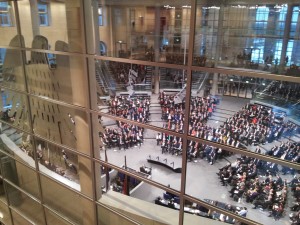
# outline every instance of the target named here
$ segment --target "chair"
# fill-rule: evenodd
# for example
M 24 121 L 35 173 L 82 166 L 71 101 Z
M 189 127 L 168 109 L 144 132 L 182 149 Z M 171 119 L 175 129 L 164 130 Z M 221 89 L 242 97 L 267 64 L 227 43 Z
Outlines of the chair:
M 166 200 L 171 200 L 172 198 L 169 194 L 165 193 L 163 193 L 163 198 Z
M 174 203 L 180 204 L 180 198 L 178 197 L 174 197 Z

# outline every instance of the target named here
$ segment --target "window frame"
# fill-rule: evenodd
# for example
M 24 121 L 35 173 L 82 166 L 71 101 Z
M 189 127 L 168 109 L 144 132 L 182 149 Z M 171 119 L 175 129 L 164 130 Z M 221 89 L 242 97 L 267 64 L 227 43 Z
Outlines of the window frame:
M 38 2 L 37 9 L 38 7 L 39 26 L 44 27 L 50 26 L 50 20 L 49 7 L 49 3 L 43 2 Z M 43 8 L 44 6 L 45 11 L 44 12 L 40 10 L 41 5 Z M 43 18 L 44 22 L 42 24 L 41 22 Z
M 103 19 L 103 7 L 104 6 L 100 5 L 98 7 L 98 26 L 104 26 Z
M 12 19 L 10 9 L 11 6 L 9 2 L 8 2 L 0 2 L 0 5 L 4 5 L 2 6 L 0 6 L 0 27 L 11 27 L 12 25 Z M 7 21 L 7 23 L 4 23 L 4 17 Z M 4 9 L 5 6 L 7 8 L 5 9 Z M 6 6 L 5 5 L 5 3 L 6 3 Z M 2 8 L 3 7 L 3 10 Z

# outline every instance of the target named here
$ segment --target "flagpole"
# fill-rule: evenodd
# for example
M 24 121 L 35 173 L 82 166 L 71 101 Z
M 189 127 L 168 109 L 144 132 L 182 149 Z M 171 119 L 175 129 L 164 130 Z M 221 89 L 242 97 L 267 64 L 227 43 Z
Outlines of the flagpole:
M 109 169 L 106 165 L 105 167 L 106 179 L 106 193 L 109 189 L 109 178 L 110 180 L 109 175 Z M 108 162 L 107 154 L 106 147 L 105 150 L 105 162 Z

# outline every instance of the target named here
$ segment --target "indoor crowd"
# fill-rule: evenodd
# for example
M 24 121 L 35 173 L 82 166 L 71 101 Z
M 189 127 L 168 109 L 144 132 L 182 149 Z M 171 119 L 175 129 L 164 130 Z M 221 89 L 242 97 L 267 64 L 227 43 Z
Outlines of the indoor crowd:
M 263 165 L 267 162 L 261 162 L 260 160 L 244 156 L 236 159 L 236 161 L 232 164 L 229 163 L 218 171 L 218 175 L 223 186 L 230 185 L 231 188 L 229 192 L 231 197 L 236 201 L 241 202 L 242 199 L 248 203 L 252 203 L 254 209 L 258 208 L 269 212 L 269 217 L 273 216 L 276 221 L 282 216 L 286 204 L 288 188 L 288 184 L 287 180 L 283 180 L 277 173 L 275 177 L 271 175 L 270 171 L 265 169 Z M 294 185 L 291 181 L 289 185 Z M 295 185 L 299 186 L 299 182 Z
M 150 97 L 140 96 L 116 96 L 110 100 L 109 105 L 109 113 L 123 118 L 145 123 L 149 121 L 150 115 L 149 108 L 150 110 Z M 99 135 L 102 139 L 103 144 L 108 148 L 117 146 L 120 150 L 122 148 L 127 149 L 130 147 L 142 146 L 143 140 L 144 128 L 135 125 L 129 124 L 124 122 L 116 121 L 118 127 L 112 128 L 106 128 L 104 133 Z

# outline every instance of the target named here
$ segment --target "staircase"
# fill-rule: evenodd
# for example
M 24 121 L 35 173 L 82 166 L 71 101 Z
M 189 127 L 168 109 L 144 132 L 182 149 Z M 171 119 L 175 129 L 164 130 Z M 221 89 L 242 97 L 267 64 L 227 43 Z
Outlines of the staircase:
M 150 66 L 146 66 L 145 70 L 146 68 L 145 83 L 145 91 L 151 91 L 152 87 L 152 82 L 153 68 Z
M 206 82 L 209 76 L 209 73 L 201 72 L 195 72 L 197 73 L 193 73 L 192 78 L 192 92 L 194 95 L 199 94 L 201 95 L 199 96 L 204 96 L 204 91 Z

